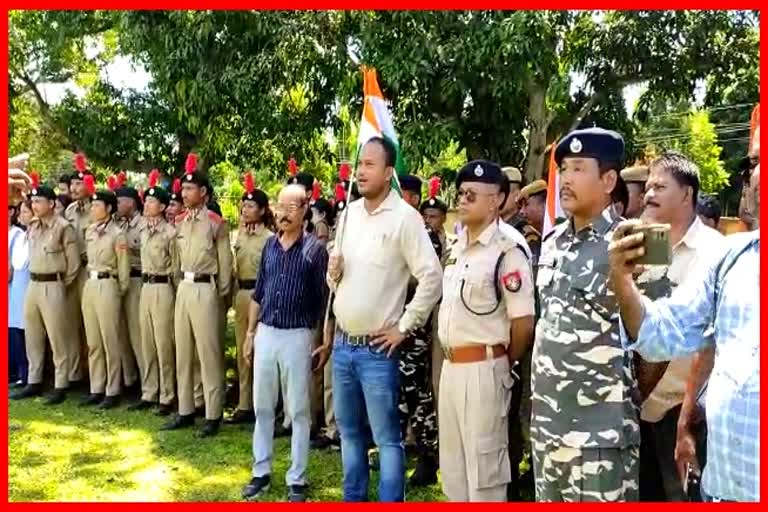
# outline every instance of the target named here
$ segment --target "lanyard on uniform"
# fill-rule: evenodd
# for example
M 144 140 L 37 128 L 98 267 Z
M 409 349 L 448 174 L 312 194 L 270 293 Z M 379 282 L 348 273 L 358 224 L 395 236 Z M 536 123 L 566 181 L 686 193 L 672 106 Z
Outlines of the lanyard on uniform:
M 494 313 L 498 308 L 501 303 L 502 297 L 502 293 L 499 284 L 499 273 L 502 262 L 506 252 L 501 252 L 495 265 L 493 278 L 496 303 L 494 307 L 490 311 L 480 312 L 473 310 L 467 303 L 464 298 L 464 287 L 466 280 L 462 277 L 460 288 L 460 298 L 464 307 L 473 314 L 480 316 L 486 316 Z

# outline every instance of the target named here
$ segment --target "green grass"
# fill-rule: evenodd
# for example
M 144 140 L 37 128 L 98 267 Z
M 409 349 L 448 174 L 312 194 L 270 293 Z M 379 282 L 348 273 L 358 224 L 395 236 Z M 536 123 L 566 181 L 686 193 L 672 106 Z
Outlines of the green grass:
M 157 429 L 166 420 L 149 411 L 127 411 L 124 406 L 108 411 L 77 407 L 78 395 L 74 394 L 59 406 L 45 407 L 40 399 L 9 401 L 9 501 L 241 501 L 240 491 L 250 478 L 252 426 L 223 426 L 220 435 L 206 439 L 196 438 L 197 428 L 162 433 Z M 308 475 L 311 501 L 341 501 L 342 470 L 339 451 L 310 452 Z M 263 501 L 285 501 L 287 491 L 283 477 L 290 464 L 290 446 L 288 437 L 275 440 L 272 488 Z M 407 501 L 440 501 L 444 499 L 439 484 L 425 489 L 407 490 Z M 370 497 L 374 500 L 377 473 L 373 472 Z M 409 459 L 409 475 L 415 462 Z

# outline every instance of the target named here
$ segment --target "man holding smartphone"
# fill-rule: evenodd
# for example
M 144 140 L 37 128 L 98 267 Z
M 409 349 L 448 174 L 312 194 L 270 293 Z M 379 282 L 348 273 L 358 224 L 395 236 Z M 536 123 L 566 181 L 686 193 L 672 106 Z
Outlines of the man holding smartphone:
M 639 398 L 629 353 L 622 349 L 619 336 L 619 316 L 615 297 L 608 291 L 608 265 L 607 248 L 619 219 L 614 213 L 612 196 L 619 177 L 624 151 L 624 141 L 618 133 L 597 128 L 573 131 L 562 139 L 555 150 L 555 159 L 560 169 L 560 194 L 563 207 L 571 217 L 557 226 L 544 240 L 538 266 L 536 284 L 540 299 L 540 316 L 537 327 L 532 361 L 532 406 L 531 437 L 537 500 L 548 502 L 613 501 L 636 501 L 638 496 L 639 425 L 637 417 Z

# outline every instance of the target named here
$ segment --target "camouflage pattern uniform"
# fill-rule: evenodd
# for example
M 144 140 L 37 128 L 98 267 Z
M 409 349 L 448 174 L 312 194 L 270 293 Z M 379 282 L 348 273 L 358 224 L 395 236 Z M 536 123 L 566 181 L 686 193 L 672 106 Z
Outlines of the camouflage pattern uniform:
M 575 234 L 571 220 L 558 225 L 544 240 L 537 272 L 537 285 L 541 309 L 533 352 L 531 429 L 537 501 L 634 501 L 638 500 L 639 432 L 639 397 L 630 354 L 622 349 L 619 337 L 619 313 L 615 297 L 608 287 L 608 244 L 619 219 L 608 207 L 586 227 Z
M 399 405 L 401 429 L 405 440 L 409 420 L 415 436 L 417 449 L 421 456 L 437 457 L 438 428 L 431 381 L 432 322 L 435 315 L 431 315 L 426 323 L 417 329 L 403 342 L 399 360 L 399 367 L 401 384 Z M 438 256 L 442 255 L 443 250 L 439 235 L 427 226 L 428 234 Z M 415 283 L 410 284 L 406 299 L 406 304 L 410 301 L 415 291 Z

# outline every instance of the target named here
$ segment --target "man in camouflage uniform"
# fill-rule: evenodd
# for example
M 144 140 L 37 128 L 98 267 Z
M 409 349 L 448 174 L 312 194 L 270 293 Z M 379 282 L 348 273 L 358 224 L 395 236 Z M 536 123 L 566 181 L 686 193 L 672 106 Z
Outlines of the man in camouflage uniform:
M 533 353 L 531 434 L 537 500 L 548 502 L 611 501 L 634 501 L 638 500 L 639 434 L 638 412 L 639 398 L 631 357 L 620 344 L 618 304 L 608 287 L 608 246 L 619 219 L 613 212 L 611 195 L 618 180 L 625 144 L 619 134 L 598 128 L 573 131 L 559 143 L 554 157 L 561 170 L 560 193 L 563 207 L 572 217 L 545 236 L 538 266 L 536 284 L 540 299 L 540 313 Z
M 408 484 L 414 486 L 430 485 L 437 482 L 437 447 L 438 427 L 430 379 L 431 375 L 432 314 L 424 325 L 414 330 L 403 343 L 399 363 L 401 382 L 400 400 L 399 404 L 401 428 L 405 439 L 409 422 L 415 436 L 418 455 L 417 466 Z M 408 175 L 400 178 L 400 184 L 403 191 L 403 198 L 415 209 L 419 208 L 421 200 L 421 181 L 417 176 Z M 427 231 L 438 258 L 442 255 L 443 249 L 438 235 L 431 227 L 427 226 Z M 406 304 L 410 301 L 415 291 L 415 283 L 411 281 L 406 296 Z

